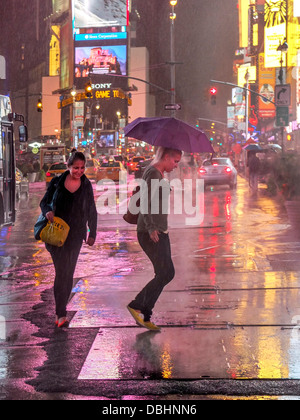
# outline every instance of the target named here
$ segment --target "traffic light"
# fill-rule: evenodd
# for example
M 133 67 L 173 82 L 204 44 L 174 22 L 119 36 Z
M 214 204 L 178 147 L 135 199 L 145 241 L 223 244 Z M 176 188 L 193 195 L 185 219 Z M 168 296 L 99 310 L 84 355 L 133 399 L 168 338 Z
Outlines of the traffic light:
M 211 105 L 216 105 L 216 99 L 217 91 L 216 87 L 211 87 L 210 91 L 211 99 Z
M 90 82 L 88 82 L 85 86 L 85 92 L 86 98 L 91 98 L 92 96 L 92 86 Z
M 42 112 L 43 110 L 42 104 L 42 100 L 40 97 L 39 99 L 36 106 L 37 108 L 37 112 Z

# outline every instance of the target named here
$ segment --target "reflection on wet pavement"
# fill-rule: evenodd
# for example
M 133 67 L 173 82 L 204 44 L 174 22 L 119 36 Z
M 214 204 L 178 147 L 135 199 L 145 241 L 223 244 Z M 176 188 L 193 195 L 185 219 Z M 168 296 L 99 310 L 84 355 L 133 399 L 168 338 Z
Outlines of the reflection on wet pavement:
M 258 328 L 221 328 L 215 329 L 205 328 L 185 329 L 175 328 L 164 329 L 162 334 L 150 332 L 137 333 L 136 329 L 130 329 L 118 328 L 101 330 L 95 340 L 85 363 L 79 375 L 79 379 L 91 379 L 95 380 L 112 379 L 128 380 L 133 379 L 193 379 L 206 378 L 247 379 L 251 378 L 268 379 L 279 379 L 283 378 L 298 379 L 300 374 L 296 354 L 291 357 L 292 362 L 288 364 L 284 361 L 286 349 L 290 347 L 291 331 L 272 327 Z M 300 345 L 300 333 L 292 345 L 293 351 Z
M 247 379 L 300 379 L 300 364 L 298 358 L 300 339 L 299 323 L 300 319 L 299 295 L 300 285 L 300 239 L 295 238 L 281 205 L 261 193 L 256 197 L 251 197 L 246 181 L 241 178 L 235 192 L 222 187 L 213 188 L 205 193 L 205 217 L 200 227 L 186 227 L 181 216 L 172 214 L 170 218 L 170 233 L 176 277 L 167 287 L 158 302 L 154 314 L 154 321 L 163 328 L 160 334 L 146 332 L 135 325 L 126 308 L 127 304 L 153 275 L 152 269 L 137 241 L 135 229 L 124 222 L 121 215 L 103 215 L 98 217 L 98 237 L 94 248 L 83 247 L 75 273 L 76 282 L 68 309 L 73 316 L 70 325 L 71 332 L 78 333 L 78 340 L 83 329 L 95 328 L 98 333 L 95 340 L 81 365 L 79 380 L 122 379 L 195 379 L 204 378 Z M 28 309 L 39 300 L 41 291 L 52 286 L 54 272 L 49 255 L 42 244 L 32 240 L 32 226 L 39 213 L 37 206 L 41 191 L 37 190 L 21 212 L 26 218 L 19 218 L 15 226 L 1 230 L 0 243 L 0 263 L 1 313 L 7 320 L 7 330 L 12 344 L 31 345 L 38 354 L 41 365 L 45 356 L 42 350 L 35 348 L 41 340 L 30 335 L 24 336 L 14 328 L 13 320 L 20 318 L 19 304 Z M 12 359 L 8 341 L 0 352 L 1 369 L 0 378 L 6 378 Z M 35 328 L 26 324 L 27 334 L 34 334 Z M 9 282 L 10 288 L 6 291 L 5 282 Z M 96 199 L 100 193 L 95 189 Z
M 237 191 L 233 192 L 220 188 L 207 192 L 205 198 L 205 217 L 201 228 L 183 230 L 177 215 L 170 216 L 172 246 L 177 276 L 161 296 L 155 311 L 155 322 L 163 327 L 161 334 L 150 335 L 135 328 L 125 308 L 127 304 L 152 273 L 147 260 L 139 251 L 134 232 L 130 231 L 119 242 L 118 235 L 111 232 L 110 241 L 106 240 L 100 241 L 105 260 L 112 257 L 112 265 L 108 262 L 106 271 L 80 281 L 77 286 L 69 309 L 76 312 L 70 327 L 74 328 L 99 327 L 99 333 L 82 369 L 79 379 L 92 379 L 191 378 L 299 378 L 297 358 L 289 350 L 296 347 L 298 341 L 293 320 L 298 312 L 299 272 L 277 268 L 279 254 L 286 263 L 290 259 L 297 265 L 298 243 L 288 241 L 286 234 L 289 227 L 279 205 L 267 197 L 259 196 L 251 200 L 246 182 L 241 179 Z M 291 334 L 294 340 L 291 346 Z

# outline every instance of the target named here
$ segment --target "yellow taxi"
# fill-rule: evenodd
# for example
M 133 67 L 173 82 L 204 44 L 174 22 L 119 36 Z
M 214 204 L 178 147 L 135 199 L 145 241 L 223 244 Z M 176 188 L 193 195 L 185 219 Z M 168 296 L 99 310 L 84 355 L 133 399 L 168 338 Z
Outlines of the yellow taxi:
M 137 169 L 137 165 L 138 165 L 140 161 L 144 161 L 145 159 L 145 157 L 141 156 L 135 156 L 128 162 L 127 166 L 129 174 L 134 173 Z
M 61 163 L 55 163 L 51 165 L 49 169 L 46 173 L 46 185 L 48 185 L 54 177 L 58 176 L 65 172 L 68 168 L 67 169 L 67 164 L 63 162 L 59 162 Z
M 103 162 L 100 166 L 99 170 L 97 174 L 97 181 L 106 180 L 104 179 L 114 180 L 112 181 L 117 182 L 120 180 L 124 180 L 127 174 L 127 172 L 122 163 L 118 161 L 112 160 L 107 161 L 109 162 Z
M 87 178 L 92 179 L 97 181 L 98 177 L 98 174 L 100 166 L 99 162 L 95 159 L 87 159 L 86 162 L 86 167 L 85 174 Z

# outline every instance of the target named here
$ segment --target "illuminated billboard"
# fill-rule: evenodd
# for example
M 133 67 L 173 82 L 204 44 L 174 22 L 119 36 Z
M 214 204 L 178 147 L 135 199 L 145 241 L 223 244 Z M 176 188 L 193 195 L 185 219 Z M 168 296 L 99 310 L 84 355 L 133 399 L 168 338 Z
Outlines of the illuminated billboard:
M 259 87 L 259 93 L 268 99 L 274 102 L 274 94 L 276 79 L 276 72 L 275 68 L 267 68 L 263 65 L 265 61 L 263 52 L 259 56 L 259 71 L 258 75 Z M 276 109 L 274 104 L 263 98 L 259 96 L 259 112 L 258 114 L 260 118 L 275 118 L 276 114 Z
M 246 78 L 248 77 L 248 82 L 251 83 L 255 83 L 256 81 L 256 66 L 251 66 L 248 64 L 244 64 L 246 65 L 241 65 L 238 69 L 238 85 L 242 87 L 244 87 L 244 86 L 246 82 Z
M 51 25 L 51 39 L 49 47 L 49 76 L 56 76 L 60 74 L 60 26 L 55 25 Z
M 111 81 L 107 77 L 108 74 L 124 76 L 127 76 L 127 67 L 128 43 L 126 28 L 119 32 L 100 32 L 84 33 L 85 29 L 77 31 L 75 35 L 75 52 L 74 56 L 75 64 L 75 83 L 77 87 L 82 88 L 88 77 L 94 83 L 111 83 L 118 82 L 118 87 L 122 87 L 122 83 L 128 83 L 124 78 L 120 86 L 120 79 Z
M 293 0 L 293 16 L 296 17 L 300 17 L 300 0 Z
M 75 48 L 75 77 L 89 77 L 92 75 L 101 75 L 110 73 L 118 75 L 127 75 L 127 45 L 110 45 L 108 46 L 100 46 L 78 47 Z
M 287 38 L 288 48 L 289 46 L 287 55 L 288 59 L 288 63 L 287 63 L 289 67 L 298 67 L 298 52 L 300 49 L 300 19 L 299 21 L 300 13 L 300 0 L 288 0 L 288 11 L 294 10 L 294 14 L 290 13 L 288 15 L 288 34 Z
M 248 18 L 249 0 L 239 0 L 239 9 L 238 7 L 239 13 L 239 44 L 240 48 L 244 48 L 248 47 Z
M 287 15 L 286 0 L 266 0 L 265 7 L 265 68 L 281 67 L 281 60 L 283 60 L 282 66 L 286 66 L 286 54 L 283 54 L 279 51 L 277 51 L 278 46 L 281 45 L 286 38 L 287 34 Z
M 74 22 L 75 28 L 97 28 L 121 26 L 128 26 L 129 0 L 74 0 Z

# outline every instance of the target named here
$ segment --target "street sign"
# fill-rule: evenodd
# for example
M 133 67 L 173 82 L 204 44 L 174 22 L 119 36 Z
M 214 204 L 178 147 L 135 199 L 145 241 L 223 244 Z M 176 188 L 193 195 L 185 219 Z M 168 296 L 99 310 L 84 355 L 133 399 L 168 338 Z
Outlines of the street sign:
M 181 110 L 181 104 L 166 104 L 164 107 L 165 110 L 172 110 L 176 111 Z
M 276 108 L 276 126 L 279 127 L 285 127 L 289 125 L 289 107 L 283 107 L 281 106 Z
M 286 84 L 282 85 L 276 85 L 275 90 L 275 102 L 276 106 L 281 107 L 288 107 L 290 106 L 291 90 L 290 84 Z

